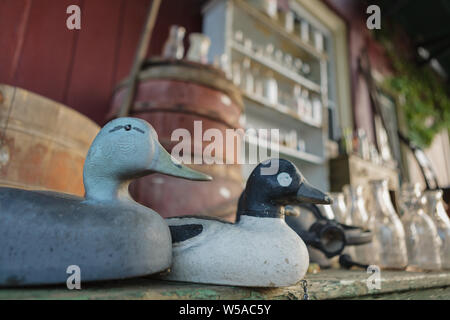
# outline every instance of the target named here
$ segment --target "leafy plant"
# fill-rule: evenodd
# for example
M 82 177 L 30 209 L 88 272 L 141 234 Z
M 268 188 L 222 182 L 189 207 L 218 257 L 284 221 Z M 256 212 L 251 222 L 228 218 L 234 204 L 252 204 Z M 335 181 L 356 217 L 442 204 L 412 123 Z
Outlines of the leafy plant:
M 399 96 L 403 97 L 403 102 L 401 108 L 404 114 L 409 138 L 415 143 L 420 146 L 425 147 L 429 146 L 433 140 L 434 136 L 445 128 L 450 130 L 450 100 L 448 84 L 429 66 L 421 66 L 417 64 L 414 58 L 408 55 L 409 51 L 404 48 L 398 48 L 395 41 L 390 36 L 385 33 L 378 33 L 377 38 L 383 45 L 393 64 L 395 74 L 387 78 L 385 84 L 388 88 Z

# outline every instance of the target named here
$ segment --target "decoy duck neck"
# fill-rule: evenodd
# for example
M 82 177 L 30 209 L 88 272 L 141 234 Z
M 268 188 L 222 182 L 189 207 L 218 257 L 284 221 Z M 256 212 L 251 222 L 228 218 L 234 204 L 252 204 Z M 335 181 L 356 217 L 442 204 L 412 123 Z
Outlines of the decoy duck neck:
M 241 216 L 251 216 L 265 218 L 279 218 L 284 219 L 284 213 L 283 206 L 276 204 L 270 200 L 267 196 L 262 193 L 255 193 L 249 192 L 247 193 L 245 189 L 239 200 L 238 206 L 237 217 L 237 221 L 239 221 Z
M 94 175 L 89 172 L 85 165 L 84 175 L 84 179 L 85 195 L 86 200 L 101 201 L 99 202 L 107 201 L 111 202 L 120 201 L 132 200 L 128 190 L 128 187 L 131 181 L 129 180 L 122 180 L 110 176 L 100 175 Z

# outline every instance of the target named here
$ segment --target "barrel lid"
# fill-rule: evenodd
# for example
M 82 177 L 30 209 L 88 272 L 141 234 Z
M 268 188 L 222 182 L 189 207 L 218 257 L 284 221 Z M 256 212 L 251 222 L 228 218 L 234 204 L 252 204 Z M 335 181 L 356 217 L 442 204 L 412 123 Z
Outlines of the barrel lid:
M 185 60 L 168 59 L 156 58 L 152 58 L 144 62 L 143 69 L 139 74 L 138 79 L 141 81 L 152 79 L 168 79 L 195 83 L 221 91 L 228 95 L 242 111 L 244 106 L 241 90 L 225 77 L 225 73 L 221 70 L 213 66 Z M 116 91 L 128 83 L 128 79 L 124 79 L 117 87 Z

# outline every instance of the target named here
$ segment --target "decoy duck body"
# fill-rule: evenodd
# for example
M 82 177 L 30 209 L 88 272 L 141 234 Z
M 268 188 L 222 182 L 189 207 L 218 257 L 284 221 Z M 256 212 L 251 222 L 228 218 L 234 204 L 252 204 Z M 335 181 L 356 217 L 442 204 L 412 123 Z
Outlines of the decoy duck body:
M 154 129 L 145 121 L 134 118 L 118 118 L 105 125 L 93 141 L 85 161 L 83 176 L 86 193 L 84 198 L 55 192 L 41 191 L 32 191 L 10 188 L 0 188 L 0 285 L 7 286 L 64 283 L 69 276 L 66 272 L 69 265 L 77 265 L 81 272 L 81 281 L 125 278 L 150 274 L 170 268 L 172 253 L 171 235 L 167 224 L 156 212 L 135 202 L 128 193 L 128 185 L 134 179 L 155 172 L 196 180 L 210 180 L 209 176 L 194 171 L 175 162 L 159 143 Z
M 278 287 L 294 285 L 304 277 L 309 264 L 309 258 L 307 249 L 301 238 L 285 223 L 283 205 L 304 202 L 325 204 L 330 202 L 328 196 L 309 185 L 300 172 L 289 160 L 273 159 L 258 165 L 251 174 L 239 201 L 236 223 L 228 223 L 210 218 L 194 217 L 180 217 L 167 219 L 172 234 L 173 244 L 173 262 L 170 273 L 165 278 L 170 280 L 254 287 Z M 268 167 L 274 161 L 278 161 L 279 167 L 277 173 L 264 175 L 262 169 Z

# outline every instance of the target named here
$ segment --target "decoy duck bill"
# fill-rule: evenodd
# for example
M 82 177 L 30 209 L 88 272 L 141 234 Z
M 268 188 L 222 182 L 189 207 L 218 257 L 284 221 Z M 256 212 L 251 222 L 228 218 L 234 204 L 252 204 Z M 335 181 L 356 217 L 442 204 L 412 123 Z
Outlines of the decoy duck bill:
M 297 192 L 297 200 L 300 202 L 312 203 L 317 204 L 331 204 L 332 202 L 331 198 L 326 194 L 319 190 L 313 187 L 308 183 L 304 181 L 299 188 Z
M 151 166 L 152 171 L 176 177 L 184 178 L 189 180 L 202 181 L 208 181 L 212 180 L 212 177 L 208 175 L 194 170 L 187 167 L 183 165 L 177 160 L 170 155 L 160 144 L 159 147 L 159 153 L 157 161 L 152 161 L 156 164 Z

